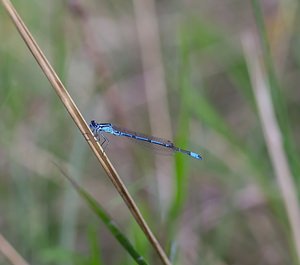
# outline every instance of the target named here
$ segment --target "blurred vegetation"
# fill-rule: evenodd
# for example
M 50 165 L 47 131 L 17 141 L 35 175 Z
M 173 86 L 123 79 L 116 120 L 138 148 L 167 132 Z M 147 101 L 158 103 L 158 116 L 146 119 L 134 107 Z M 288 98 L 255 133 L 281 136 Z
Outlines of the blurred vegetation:
M 161 50 L 160 65 L 154 65 L 160 71 L 164 71 L 163 80 L 166 91 L 160 91 L 152 101 L 146 95 L 145 74 L 150 69 L 145 69 L 143 53 L 148 47 L 142 47 L 138 34 L 140 11 L 137 2 L 113 1 L 14 1 L 15 6 L 88 121 L 94 119 L 100 122 L 109 122 L 153 135 L 153 119 L 162 125 L 160 137 L 166 138 L 172 135 L 177 145 L 202 154 L 205 160 L 197 161 L 183 155 L 165 156 L 121 139 L 112 138 L 106 151 L 132 194 L 150 226 L 174 264 L 298 264 L 296 252 L 286 211 L 263 136 L 241 40 L 247 34 L 258 40 L 262 48 L 261 60 L 265 63 L 266 73 L 271 88 L 273 103 L 284 140 L 285 149 L 295 182 L 299 183 L 299 80 L 299 1 L 278 1 L 272 0 L 252 1 L 155 1 L 155 14 L 152 18 L 158 25 L 158 42 Z M 137 250 L 149 264 L 158 264 L 158 258 L 87 146 L 17 32 L 1 5 L 0 15 L 0 170 L 0 232 L 30 264 L 87 264 L 91 265 L 110 264 L 134 264 L 131 258 L 106 228 L 86 206 L 55 164 L 68 171 L 68 175 L 82 185 L 112 217 Z M 149 111 L 165 94 L 167 101 L 166 112 L 171 124 L 171 128 Z M 7 264 L 5 260 L 0 256 L 0 264 Z M 145 43 L 156 43 L 150 38 Z M 153 87 L 158 83 L 153 78 Z

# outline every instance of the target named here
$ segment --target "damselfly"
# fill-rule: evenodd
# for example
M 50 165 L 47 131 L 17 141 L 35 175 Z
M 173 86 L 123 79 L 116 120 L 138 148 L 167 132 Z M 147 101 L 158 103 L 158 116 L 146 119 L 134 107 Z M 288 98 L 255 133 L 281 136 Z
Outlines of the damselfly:
M 108 142 L 108 140 L 103 133 L 108 133 L 117 136 L 121 136 L 130 138 L 139 141 L 150 143 L 173 152 L 180 152 L 199 160 L 203 160 L 202 159 L 201 155 L 196 153 L 179 148 L 174 145 L 171 141 L 160 138 L 145 135 L 141 133 L 139 133 L 118 127 L 110 123 L 98 123 L 94 121 L 91 121 L 89 126 L 93 133 L 95 137 L 100 141 L 101 137 L 105 140 L 100 144 L 103 146 L 105 142 Z

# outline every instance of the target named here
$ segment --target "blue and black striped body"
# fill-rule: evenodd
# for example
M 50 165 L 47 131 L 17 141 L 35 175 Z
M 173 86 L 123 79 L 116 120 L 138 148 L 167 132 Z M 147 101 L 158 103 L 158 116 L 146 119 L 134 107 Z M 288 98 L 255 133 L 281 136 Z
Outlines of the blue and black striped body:
M 202 160 L 202 158 L 199 154 L 179 148 L 174 145 L 171 141 L 160 138 L 145 135 L 141 133 L 139 133 L 125 129 L 115 126 L 110 123 L 96 123 L 95 121 L 91 121 L 90 125 L 89 125 L 93 133 L 97 139 L 101 139 L 100 138 L 101 135 L 106 141 L 106 139 L 103 134 L 104 133 L 108 133 L 117 136 L 121 136 L 130 138 L 136 140 L 150 143 L 167 149 L 176 152 L 180 152 L 188 155 L 196 159 L 201 160 Z

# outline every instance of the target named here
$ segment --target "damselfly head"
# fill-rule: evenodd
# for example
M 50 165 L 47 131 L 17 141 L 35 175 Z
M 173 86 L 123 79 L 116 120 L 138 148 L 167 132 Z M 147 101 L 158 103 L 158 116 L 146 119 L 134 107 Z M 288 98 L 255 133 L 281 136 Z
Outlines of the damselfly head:
M 93 132 L 97 127 L 97 123 L 93 120 L 92 120 L 89 125 L 90 128 Z
M 92 120 L 89 125 L 90 128 L 94 133 L 99 130 L 104 131 L 110 130 L 112 126 L 112 124 L 110 123 L 98 123 L 93 120 Z

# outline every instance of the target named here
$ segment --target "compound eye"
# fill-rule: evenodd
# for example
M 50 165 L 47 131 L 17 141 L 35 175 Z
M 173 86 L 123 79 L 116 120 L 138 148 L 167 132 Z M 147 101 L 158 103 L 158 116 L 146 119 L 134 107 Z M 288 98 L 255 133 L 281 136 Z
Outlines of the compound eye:
M 96 126 L 96 124 L 94 120 L 93 119 L 90 123 L 89 127 L 91 128 L 95 128 Z

